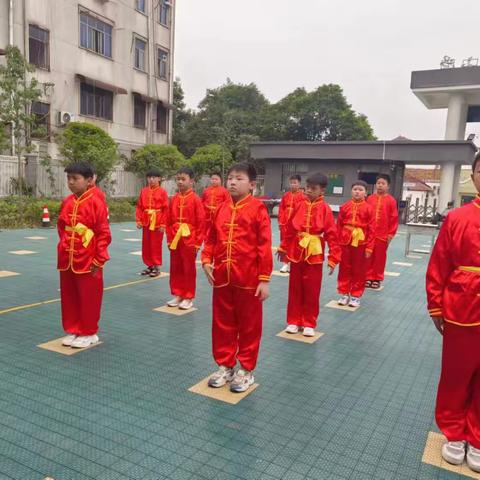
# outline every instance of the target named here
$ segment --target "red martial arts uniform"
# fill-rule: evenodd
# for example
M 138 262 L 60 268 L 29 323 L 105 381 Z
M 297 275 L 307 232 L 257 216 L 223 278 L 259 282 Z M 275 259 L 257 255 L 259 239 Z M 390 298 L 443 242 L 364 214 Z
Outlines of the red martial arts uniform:
M 81 336 L 88 336 L 97 334 L 103 294 L 103 274 L 102 267 L 109 257 L 107 248 L 111 241 L 111 236 L 107 216 L 106 204 L 95 191 L 95 186 L 79 197 L 71 194 L 63 201 L 57 225 L 59 235 L 58 252 L 58 269 L 60 273 L 61 305 L 63 327 L 66 333 Z M 93 266 L 99 267 L 95 274 L 90 273 Z
M 286 227 L 292 215 L 296 202 L 304 198 L 304 193 L 300 190 L 294 193 L 291 191 L 286 192 L 283 196 L 279 206 L 278 213 L 278 223 L 280 231 L 280 243 L 281 241 Z
M 143 261 L 147 267 L 162 266 L 162 253 L 163 231 L 161 230 L 166 228 L 168 212 L 168 196 L 165 190 L 159 186 L 153 187 L 147 186 L 141 190 L 136 209 L 136 219 L 137 225 L 142 226 L 142 257 Z
M 234 205 L 231 199 L 220 206 L 206 240 L 201 263 L 214 265 L 213 317 L 212 330 L 213 356 L 218 365 L 233 368 L 238 360 L 244 370 L 253 371 L 256 365 L 262 332 L 262 302 L 255 295 L 259 282 L 268 282 L 272 271 L 271 230 L 270 219 L 266 208 L 262 202 L 250 195 Z
M 329 249 L 328 262 L 329 267 L 335 267 L 340 260 L 341 250 L 338 241 L 336 228 L 332 211 L 329 205 L 325 202 L 323 196 L 311 203 L 305 195 L 296 202 L 294 210 L 285 228 L 279 251 L 285 253 L 290 265 L 289 291 L 287 313 L 287 323 L 301 327 L 307 327 L 316 328 L 319 311 L 319 300 L 321 288 L 323 263 L 325 258 L 325 240 L 328 244 Z
M 342 295 L 350 295 L 354 297 L 361 297 L 365 291 L 366 272 L 368 264 L 368 260 L 365 256 L 365 252 L 372 252 L 375 239 L 374 232 L 374 213 L 372 208 L 365 200 L 359 201 L 350 200 L 341 206 L 337 220 L 338 237 L 342 250 L 341 259 L 337 283 L 338 292 Z
M 202 196 L 202 201 L 205 209 L 206 225 L 207 232 L 211 225 L 216 212 L 219 206 L 225 201 L 230 200 L 230 196 L 228 190 L 221 186 L 210 186 L 205 189 Z
M 190 189 L 186 194 L 178 193 L 170 201 L 169 216 L 167 228 L 167 242 L 171 252 L 170 273 L 170 286 L 172 294 L 183 299 L 194 299 L 196 289 L 196 255 L 203 242 L 205 233 L 205 213 L 201 199 Z
M 388 194 L 381 195 L 377 194 L 368 196 L 367 203 L 373 207 L 375 221 L 374 225 L 375 235 L 375 241 L 371 258 L 369 260 L 369 268 L 367 274 L 367 280 L 376 281 L 383 281 L 385 268 L 387 257 L 387 251 L 390 240 L 395 236 L 398 228 L 398 210 L 396 201 L 394 197 Z
M 436 420 L 439 428 L 445 435 L 449 441 L 466 441 L 476 448 L 480 448 L 480 194 L 473 202 L 450 212 L 443 223 L 429 262 L 426 279 L 426 287 L 429 313 L 432 317 L 444 317 L 442 365 L 436 405 Z

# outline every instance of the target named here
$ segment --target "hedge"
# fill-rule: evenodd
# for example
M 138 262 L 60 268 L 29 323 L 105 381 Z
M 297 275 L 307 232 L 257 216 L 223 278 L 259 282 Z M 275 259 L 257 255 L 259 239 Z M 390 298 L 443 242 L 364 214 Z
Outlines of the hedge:
M 61 201 L 47 198 L 20 197 L 8 197 L 0 199 L 0 228 L 12 229 L 19 228 L 33 228 L 42 226 L 42 217 L 43 207 L 46 205 L 49 211 L 51 224 L 55 225 L 58 217 Z M 109 213 L 111 222 L 135 221 L 135 212 L 136 198 L 127 198 L 125 199 L 108 199 Z

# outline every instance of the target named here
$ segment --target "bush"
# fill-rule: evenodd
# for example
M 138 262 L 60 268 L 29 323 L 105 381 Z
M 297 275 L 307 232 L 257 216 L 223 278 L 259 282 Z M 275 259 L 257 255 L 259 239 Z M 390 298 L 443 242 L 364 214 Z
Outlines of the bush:
M 42 215 L 44 204 L 48 207 L 50 217 L 51 225 L 55 225 L 58 218 L 61 202 L 60 200 L 25 197 L 20 199 L 17 197 L 8 197 L 0 200 L 0 228 L 12 229 L 19 228 L 34 228 L 42 226 Z M 108 199 L 110 222 L 135 221 L 135 212 L 136 198 L 127 198 L 125 199 Z
M 170 177 L 175 174 L 180 167 L 186 162 L 185 158 L 182 153 L 178 151 L 177 147 L 173 145 L 167 145 L 147 144 L 135 152 L 133 156 L 125 161 L 125 169 L 136 174 L 141 178 L 145 177 L 147 171 L 153 168 L 158 169 L 162 174 L 166 178 Z

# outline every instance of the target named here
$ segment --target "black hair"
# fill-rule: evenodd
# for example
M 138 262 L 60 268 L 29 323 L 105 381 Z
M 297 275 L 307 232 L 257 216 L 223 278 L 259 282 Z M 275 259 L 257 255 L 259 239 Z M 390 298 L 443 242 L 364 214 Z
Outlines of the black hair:
M 210 176 L 210 177 L 214 176 L 218 176 L 221 180 L 222 178 L 222 176 L 220 172 L 215 171 L 211 173 Z
M 351 188 L 352 188 L 356 186 L 361 186 L 365 188 L 366 191 L 368 187 L 368 185 L 365 181 L 361 180 L 355 180 L 357 181 L 353 182 Z
M 158 169 L 154 168 L 150 168 L 146 173 L 146 177 L 161 177 L 161 173 Z
M 297 181 L 301 182 L 301 176 L 297 174 L 294 174 L 289 177 L 290 180 L 299 180 Z
M 231 166 L 228 171 L 228 175 L 232 172 L 241 172 L 246 174 L 251 182 L 256 181 L 257 175 L 257 173 L 255 167 L 251 164 L 244 162 L 240 162 L 232 165 Z
M 318 173 L 314 173 L 307 177 L 306 181 L 307 185 L 326 187 L 328 184 L 328 177 L 324 174 L 320 172 L 316 172 Z
M 474 160 L 472 164 L 472 172 L 476 172 L 475 171 L 477 164 L 480 160 L 480 149 L 476 154 Z
M 85 162 L 75 162 L 70 164 L 65 167 L 64 172 L 68 174 L 77 174 L 82 176 L 87 179 L 89 178 L 93 178 L 95 174 L 93 167 L 89 164 Z
M 386 174 L 381 173 L 377 175 L 376 180 L 377 182 L 380 179 L 384 179 L 387 183 L 389 186 L 391 183 L 391 177 L 387 174 Z
M 185 167 L 181 167 L 177 172 L 177 176 L 179 174 L 185 174 L 189 176 L 191 178 L 189 179 L 194 179 L 194 172 L 192 168 L 187 166 L 183 166 Z

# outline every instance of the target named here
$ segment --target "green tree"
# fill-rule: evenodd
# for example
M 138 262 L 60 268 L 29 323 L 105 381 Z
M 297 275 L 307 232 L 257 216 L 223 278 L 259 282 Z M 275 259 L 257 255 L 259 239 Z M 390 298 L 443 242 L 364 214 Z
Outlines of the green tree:
M 205 174 L 211 174 L 217 172 L 221 174 L 223 178 L 227 170 L 232 163 L 233 159 L 231 152 L 224 146 L 217 144 L 210 144 L 197 148 L 191 159 L 191 165 L 195 172 L 195 174 L 199 177 Z
M 94 168 L 97 174 L 98 182 L 108 178 L 119 158 L 118 149 L 117 145 L 110 135 L 102 129 L 94 124 L 79 122 L 70 122 L 58 137 L 59 149 L 64 158 L 63 164 L 82 161 L 90 163 Z
M 30 150 L 30 132 L 35 125 L 35 116 L 31 112 L 31 104 L 40 98 L 41 94 L 38 82 L 35 78 L 29 78 L 34 69 L 25 59 L 18 48 L 14 46 L 7 46 L 6 51 L 6 61 L 4 65 L 0 65 L 0 125 L 9 125 L 13 134 L 13 144 L 10 145 L 12 154 L 17 156 L 18 162 L 18 176 L 17 181 L 20 185 L 24 183 L 22 176 L 22 154 Z
M 125 165 L 126 170 L 136 173 L 139 177 L 144 177 L 147 171 L 152 168 L 159 169 L 163 176 L 167 178 L 175 174 L 178 169 L 186 162 L 184 155 L 178 149 L 175 145 L 167 145 L 147 144 L 135 152 L 131 158 L 126 160 Z
M 174 106 L 173 115 L 173 132 L 172 143 L 177 146 L 182 153 L 188 152 L 189 150 L 188 146 L 189 142 L 188 134 L 187 130 L 193 116 L 193 111 L 186 109 L 186 105 L 184 99 L 184 92 L 179 78 L 176 78 L 173 87 L 173 102 Z

